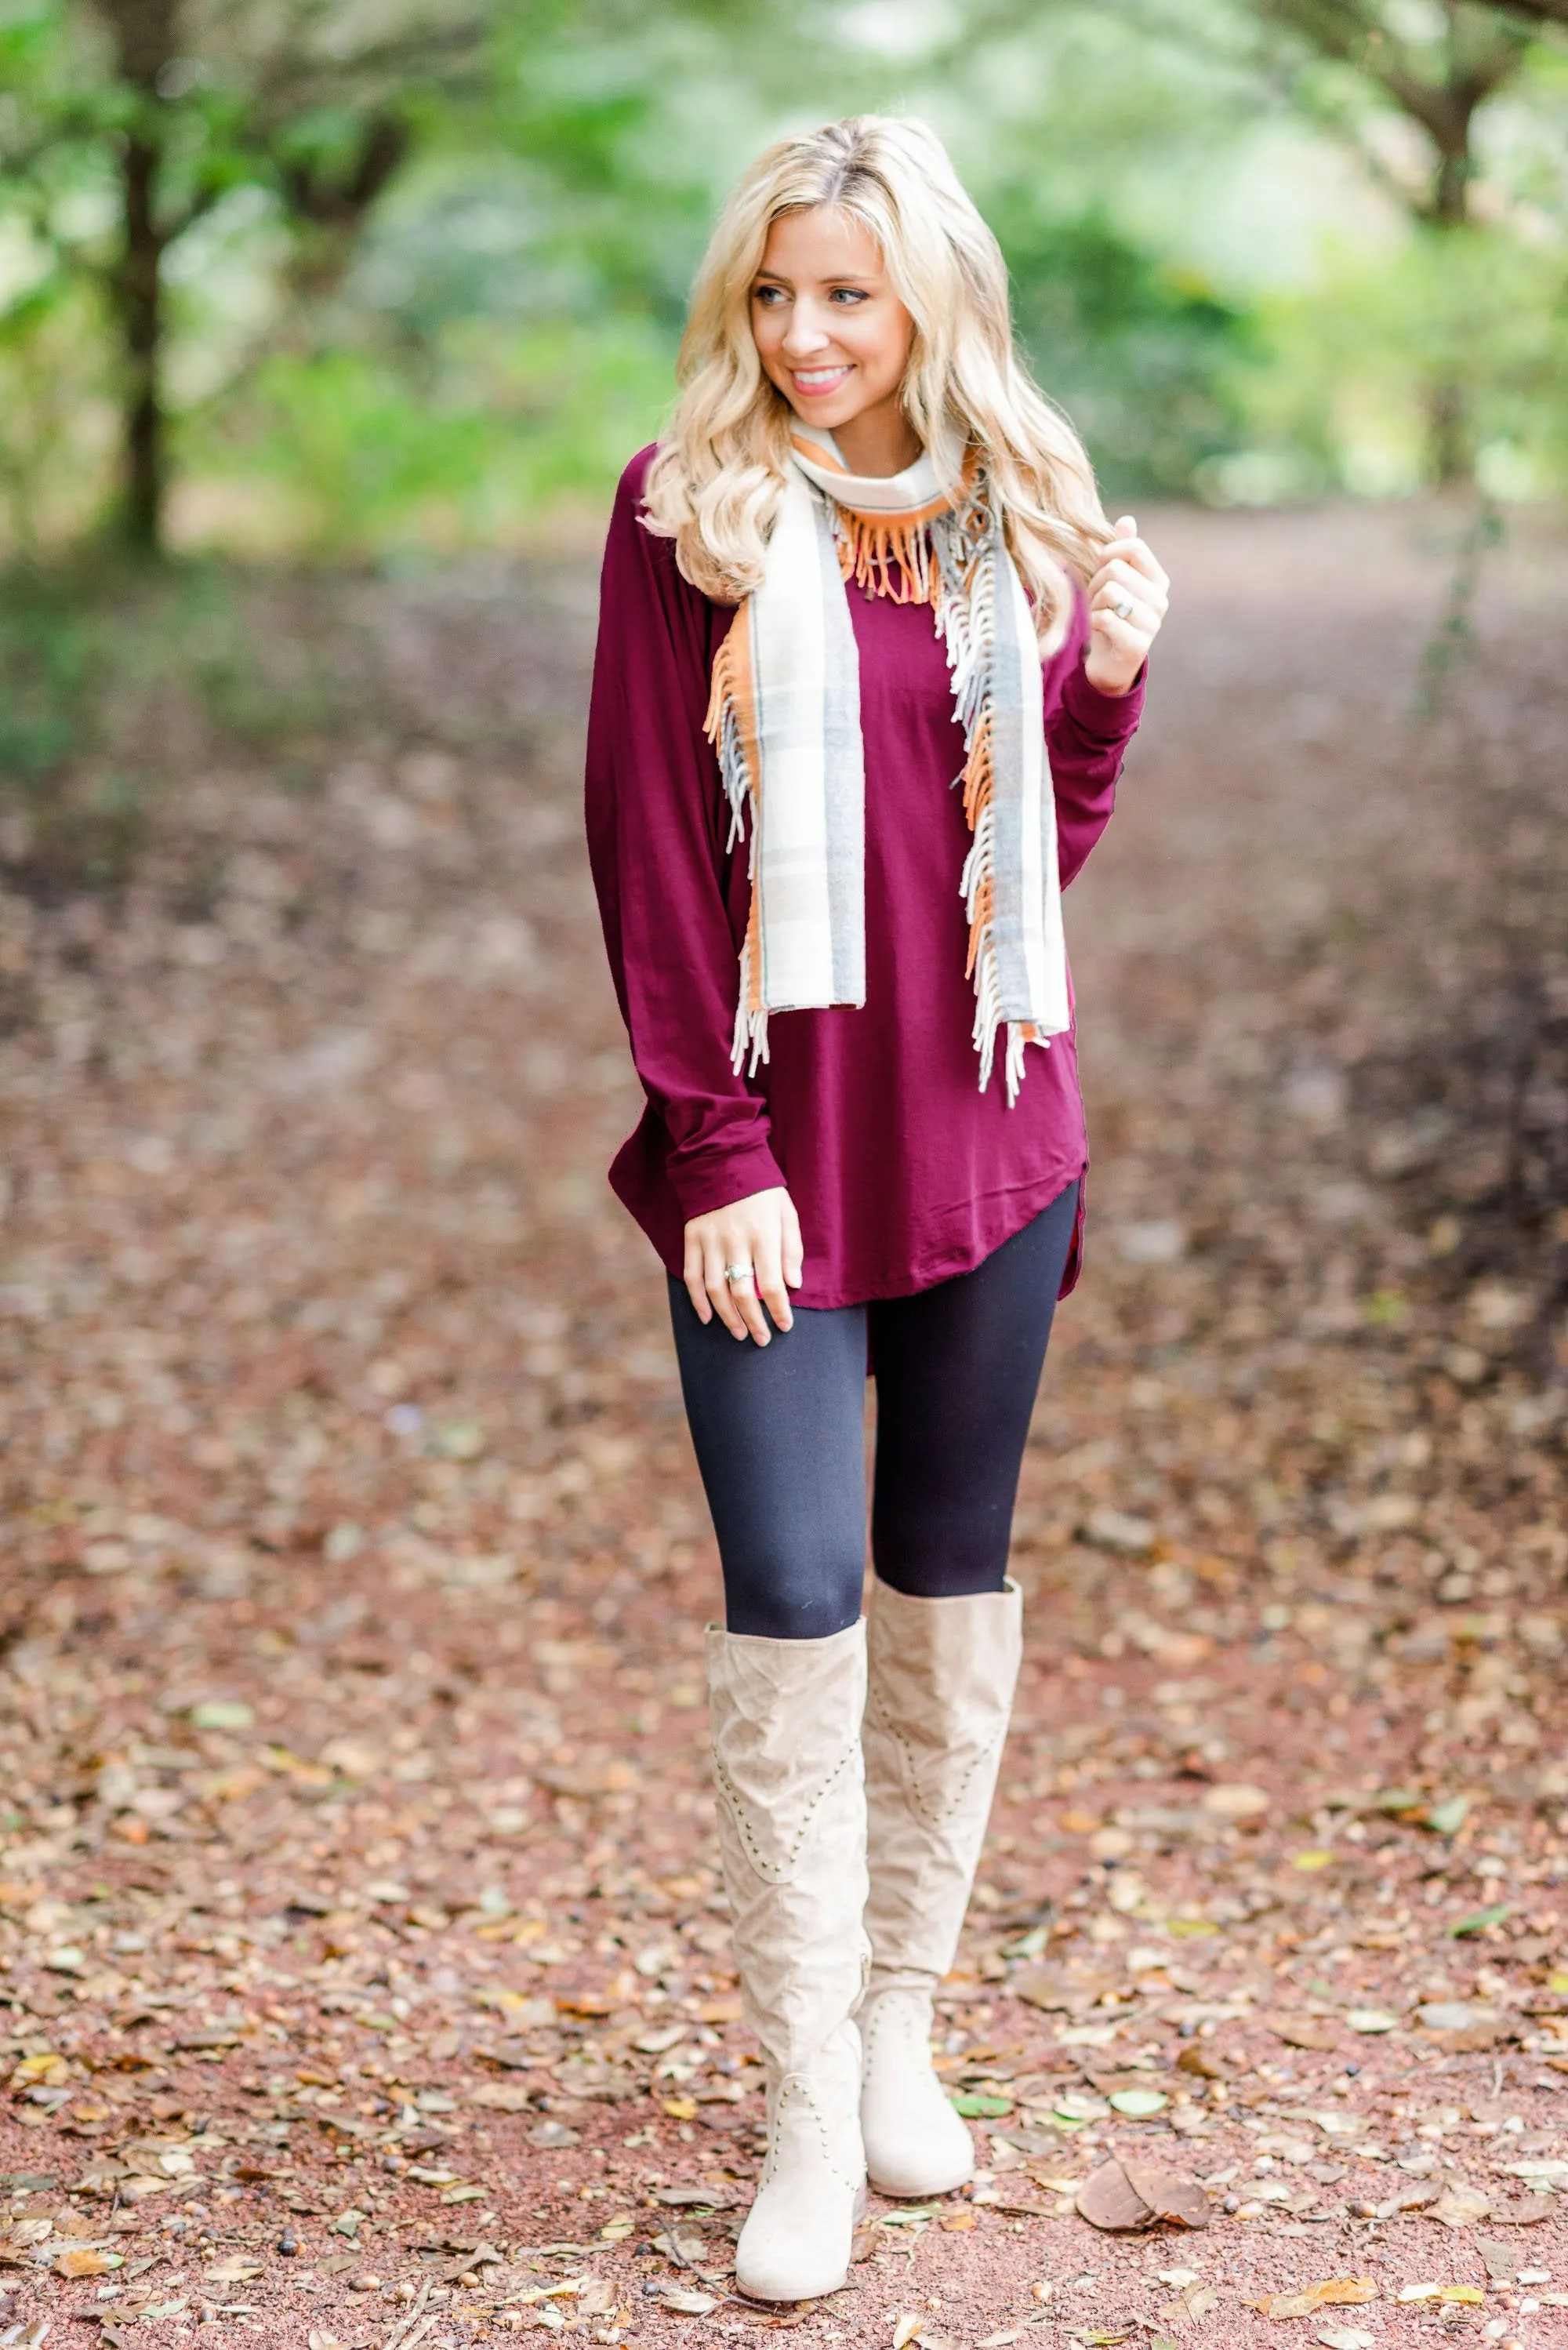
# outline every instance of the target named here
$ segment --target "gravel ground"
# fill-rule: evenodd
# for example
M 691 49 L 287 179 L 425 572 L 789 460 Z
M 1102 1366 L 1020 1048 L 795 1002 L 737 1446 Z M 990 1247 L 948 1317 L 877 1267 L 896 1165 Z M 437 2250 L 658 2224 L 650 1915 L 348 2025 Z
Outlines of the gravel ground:
M 1069 905 L 1094 1142 L 1087 1274 L 1059 1322 L 1025 1470 L 1015 1549 L 1031 1624 L 1017 1721 L 963 1952 L 940 1997 L 941 2065 L 973 2115 L 985 2165 L 971 2189 L 930 2207 L 874 2205 L 846 2292 L 792 2313 L 753 2311 L 728 2290 L 762 2110 L 715 1869 L 699 1650 L 718 1577 L 680 1415 L 657 1267 L 602 1181 L 635 1097 L 597 946 L 575 806 L 593 582 L 571 566 L 314 586 L 353 639 L 355 683 L 306 785 L 193 735 L 119 896 L 0 894 L 4 1505 L 0 1950 L 12 2093 L 0 2116 L 0 2343 L 210 2341 L 431 2350 L 536 2327 L 649 2349 L 799 2325 L 805 2342 L 962 2350 L 1012 2343 L 1413 2345 L 1452 2334 L 1543 2345 L 1568 2341 L 1568 1773 L 1563 1723 L 1568 962 L 1562 940 L 1563 544 L 1543 523 L 1514 525 L 1443 668 L 1428 658 L 1454 577 L 1455 517 L 1412 511 L 1149 518 L 1180 598 L 1116 820 Z M 1106 2234 L 1077 2213 L 1080 2183 L 1119 2158 L 1200 2183 L 1189 2226 Z M 1341 2286 L 1293 2316 L 1254 2304 Z

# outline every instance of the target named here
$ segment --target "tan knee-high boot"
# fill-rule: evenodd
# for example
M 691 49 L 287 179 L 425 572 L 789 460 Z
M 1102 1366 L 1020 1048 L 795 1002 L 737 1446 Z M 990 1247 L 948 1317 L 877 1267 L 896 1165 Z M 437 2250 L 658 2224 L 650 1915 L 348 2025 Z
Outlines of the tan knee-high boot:
M 853 2016 L 866 1982 L 866 1811 L 860 1735 L 866 1688 L 866 1627 L 862 1622 L 826 1639 L 784 1640 L 708 1630 L 707 1664 L 720 1842 L 746 2017 L 763 2049 L 768 2077 L 768 2154 L 756 2197 L 737 2244 L 737 2284 L 755 2298 L 795 2301 L 835 2291 L 846 2281 L 855 2219 L 864 2197 L 865 2168 L 858 2114 L 861 2045 Z
M 987 1823 L 1019 1669 L 1022 1641 L 1022 1593 L 1011 1581 L 1001 1593 L 927 1600 L 909 1597 L 877 1581 L 869 1617 L 867 1705 L 864 1730 L 870 1888 L 867 1919 L 873 1952 L 870 1983 L 859 2017 L 863 2046 L 861 2125 L 871 2181 L 889 2195 L 919 2197 L 950 2190 L 971 2176 L 974 2156 L 969 2131 L 948 2100 L 932 2067 L 929 2041 L 935 1987 L 952 1964 Z

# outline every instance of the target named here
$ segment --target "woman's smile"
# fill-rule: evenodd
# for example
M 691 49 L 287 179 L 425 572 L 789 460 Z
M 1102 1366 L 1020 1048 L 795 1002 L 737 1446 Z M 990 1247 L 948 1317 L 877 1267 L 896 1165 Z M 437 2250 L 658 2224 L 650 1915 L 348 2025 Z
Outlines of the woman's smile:
M 836 390 L 846 381 L 852 371 L 852 364 L 847 361 L 826 366 L 819 365 L 807 369 L 790 369 L 791 380 L 797 392 L 808 397 L 820 396 Z

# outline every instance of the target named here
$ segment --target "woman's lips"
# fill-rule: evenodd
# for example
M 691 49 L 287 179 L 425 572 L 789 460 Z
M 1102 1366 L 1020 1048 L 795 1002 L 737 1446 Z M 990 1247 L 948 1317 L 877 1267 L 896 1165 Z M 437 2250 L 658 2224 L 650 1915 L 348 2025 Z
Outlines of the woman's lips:
M 797 390 L 805 397 L 823 396 L 837 390 L 846 380 L 852 369 L 847 363 L 828 369 L 791 371 L 792 380 Z

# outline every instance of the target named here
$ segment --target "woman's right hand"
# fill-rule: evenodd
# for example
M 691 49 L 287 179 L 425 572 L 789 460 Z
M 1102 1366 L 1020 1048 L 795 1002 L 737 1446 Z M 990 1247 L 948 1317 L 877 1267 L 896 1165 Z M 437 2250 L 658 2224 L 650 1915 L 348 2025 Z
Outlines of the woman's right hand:
M 738 1340 L 749 1336 L 764 1347 L 772 1337 L 763 1305 L 779 1330 L 789 1331 L 794 1320 L 787 1290 L 802 1285 L 803 1247 L 798 1217 L 786 1188 L 774 1186 L 692 1219 L 685 1226 L 683 1280 L 700 1321 L 706 1325 L 715 1313 Z M 742 1265 L 751 1268 L 750 1278 L 727 1281 L 725 1268 Z

